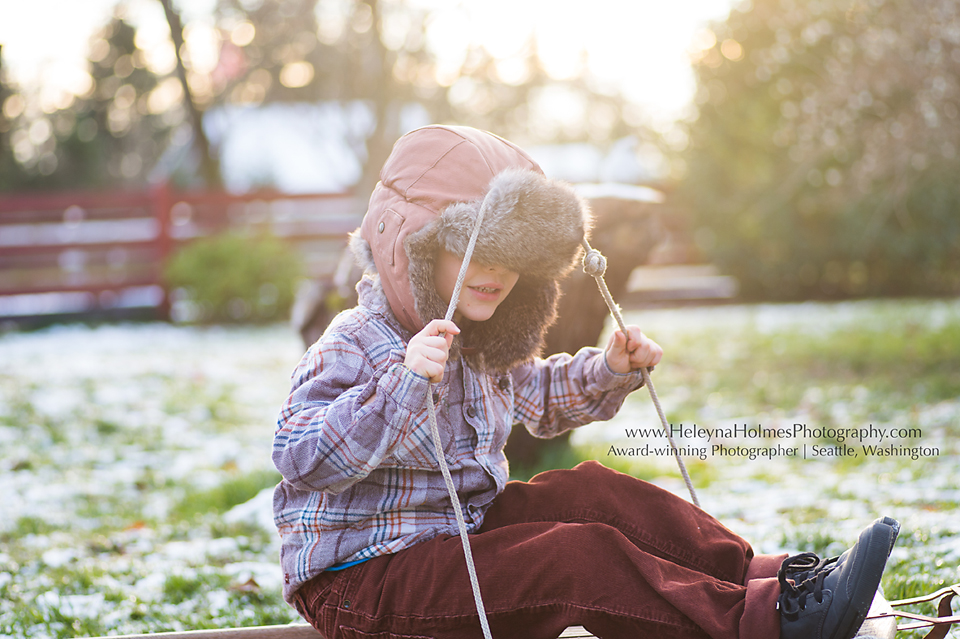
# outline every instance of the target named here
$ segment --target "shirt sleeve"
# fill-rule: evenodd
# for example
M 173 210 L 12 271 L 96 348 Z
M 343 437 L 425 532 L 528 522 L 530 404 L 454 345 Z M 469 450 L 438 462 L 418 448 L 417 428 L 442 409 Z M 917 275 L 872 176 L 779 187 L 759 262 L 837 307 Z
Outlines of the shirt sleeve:
M 292 392 L 282 407 L 274 438 L 273 461 L 284 478 L 298 489 L 339 493 L 366 477 L 399 447 L 416 447 L 429 436 L 429 424 L 426 414 L 425 396 L 429 381 L 403 365 L 404 351 L 398 348 L 384 352 L 377 362 L 349 337 L 335 334 L 324 338 L 309 350 L 294 372 Z
M 622 374 L 614 372 L 607 363 L 602 350 L 590 347 L 582 349 L 572 356 L 566 353 L 553 355 L 546 359 L 537 358 L 518 367 L 511 372 L 515 390 L 515 422 L 522 423 L 534 436 L 549 438 L 568 430 L 594 421 L 610 419 L 617 413 L 627 395 L 643 385 L 642 374 L 638 371 Z

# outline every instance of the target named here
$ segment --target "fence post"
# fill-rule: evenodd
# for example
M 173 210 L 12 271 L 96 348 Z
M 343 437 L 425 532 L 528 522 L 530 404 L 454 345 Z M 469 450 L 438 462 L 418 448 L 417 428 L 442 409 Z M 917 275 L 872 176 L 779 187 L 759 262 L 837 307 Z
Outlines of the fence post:
M 173 242 L 171 234 L 171 218 L 172 196 L 169 182 L 165 180 L 151 188 L 149 196 L 152 204 L 153 214 L 157 224 L 157 232 L 156 247 L 157 251 L 156 274 L 157 280 L 163 291 L 163 299 L 157 310 L 160 319 L 171 321 L 171 295 L 164 275 L 167 264 L 173 252 Z

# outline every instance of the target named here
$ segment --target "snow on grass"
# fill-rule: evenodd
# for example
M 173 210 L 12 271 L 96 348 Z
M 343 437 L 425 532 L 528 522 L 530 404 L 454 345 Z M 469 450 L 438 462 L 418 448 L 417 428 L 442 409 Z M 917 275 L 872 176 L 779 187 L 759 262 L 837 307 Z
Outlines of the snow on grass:
M 706 437 L 677 437 L 704 509 L 752 542 L 757 552 L 773 553 L 812 550 L 828 555 L 839 554 L 855 540 L 860 529 L 880 515 L 895 516 L 904 527 L 883 581 L 889 599 L 912 597 L 960 580 L 960 301 L 868 301 L 836 304 L 809 303 L 629 312 L 626 321 L 638 324 L 665 348 L 665 358 L 652 377 L 670 424 L 731 431 L 734 427 L 787 430 L 786 437 L 764 437 L 742 431 Z M 604 463 L 641 475 L 689 499 L 672 454 L 639 454 L 645 445 L 670 450 L 648 393 L 642 389 L 628 398 L 616 419 L 579 430 L 573 442 Z M 715 450 L 714 444 L 741 450 L 796 446 L 798 456 L 754 457 Z M 901 455 L 871 453 L 863 446 L 892 444 Z M 653 429 L 645 437 L 627 433 L 628 428 Z M 882 442 L 876 434 L 880 428 L 888 434 Z M 813 446 L 827 455 L 812 456 Z M 794 437 L 795 424 L 806 427 Z
M 0 578 L 0 636 L 61 637 L 289 622 L 297 616 L 279 597 L 278 541 L 271 522 L 270 504 L 262 497 L 278 479 L 269 458 L 276 413 L 287 392 L 290 374 L 302 353 L 297 339 L 286 327 L 201 329 L 154 324 L 97 327 L 68 326 L 0 337 Z
M 281 600 L 277 537 L 272 525 L 272 486 L 278 478 L 269 459 L 274 423 L 302 348 L 288 327 L 203 328 L 140 324 L 96 327 L 66 326 L 0 338 L 0 636 L 33 638 L 86 636 L 291 622 L 297 615 Z M 666 357 L 652 376 L 671 423 L 716 428 L 744 425 L 787 429 L 796 423 L 834 431 L 834 435 L 774 439 L 745 436 L 679 439 L 704 508 L 753 543 L 758 552 L 813 550 L 830 555 L 846 549 L 862 527 L 881 514 L 896 516 L 904 527 L 883 582 L 889 598 L 914 596 L 960 580 L 960 457 L 960 304 L 949 300 L 743 306 L 634 312 L 627 316 L 666 348 Z M 627 436 L 625 428 L 660 427 L 645 389 L 630 396 L 616 419 L 579 430 L 573 439 L 580 454 L 651 480 L 683 497 L 687 494 L 670 455 L 611 455 L 610 447 L 664 446 L 664 436 Z M 711 452 L 713 443 L 745 447 L 818 445 L 829 452 L 846 443 L 860 451 L 861 440 L 837 441 L 837 429 L 870 427 L 920 429 L 916 437 L 895 439 L 897 445 L 938 449 L 917 459 L 872 455 L 753 459 Z M 692 447 L 708 447 L 702 460 Z

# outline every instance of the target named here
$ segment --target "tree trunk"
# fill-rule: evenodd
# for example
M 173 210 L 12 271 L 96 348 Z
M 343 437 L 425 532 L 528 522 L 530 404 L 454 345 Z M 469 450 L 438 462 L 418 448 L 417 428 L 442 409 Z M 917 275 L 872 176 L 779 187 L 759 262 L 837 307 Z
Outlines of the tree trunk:
M 363 0 L 370 8 L 373 18 L 373 28 L 375 33 L 374 44 L 378 64 L 377 69 L 378 77 L 372 98 L 376 125 L 373 132 L 366 142 L 367 157 L 360 180 L 355 189 L 355 196 L 359 205 L 365 211 L 369 197 L 379 180 L 379 171 L 387 159 L 398 136 L 398 116 L 394 99 L 397 92 L 389 57 L 390 53 L 383 43 L 382 32 L 382 17 L 378 0 Z
M 195 142 L 200 155 L 200 173 L 205 183 L 208 188 L 218 188 L 223 186 L 218 163 L 211 154 L 209 141 L 203 128 L 202 119 L 202 113 L 197 106 L 188 82 L 186 70 L 182 58 L 181 52 L 184 42 L 182 20 L 172 4 L 172 0 L 160 0 L 169 26 L 175 51 L 177 73 L 184 92 L 184 104 L 189 114 Z

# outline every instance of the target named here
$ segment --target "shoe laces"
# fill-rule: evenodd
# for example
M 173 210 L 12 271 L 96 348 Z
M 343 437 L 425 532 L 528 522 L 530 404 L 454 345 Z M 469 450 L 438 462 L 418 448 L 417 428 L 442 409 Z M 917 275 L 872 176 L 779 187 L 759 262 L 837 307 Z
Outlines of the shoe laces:
M 802 582 L 819 572 L 826 570 L 828 573 L 833 570 L 840 557 L 838 556 L 827 559 L 821 559 L 816 553 L 810 552 L 805 552 L 787 558 L 782 564 L 780 570 L 787 579 L 791 579 L 796 583 Z
M 837 566 L 838 557 L 827 559 L 821 559 L 814 553 L 806 552 L 786 558 L 777 574 L 781 589 L 781 594 L 778 600 L 778 604 L 782 615 L 795 619 L 801 610 L 805 609 L 808 597 L 812 595 L 818 604 L 822 602 L 823 581 Z

